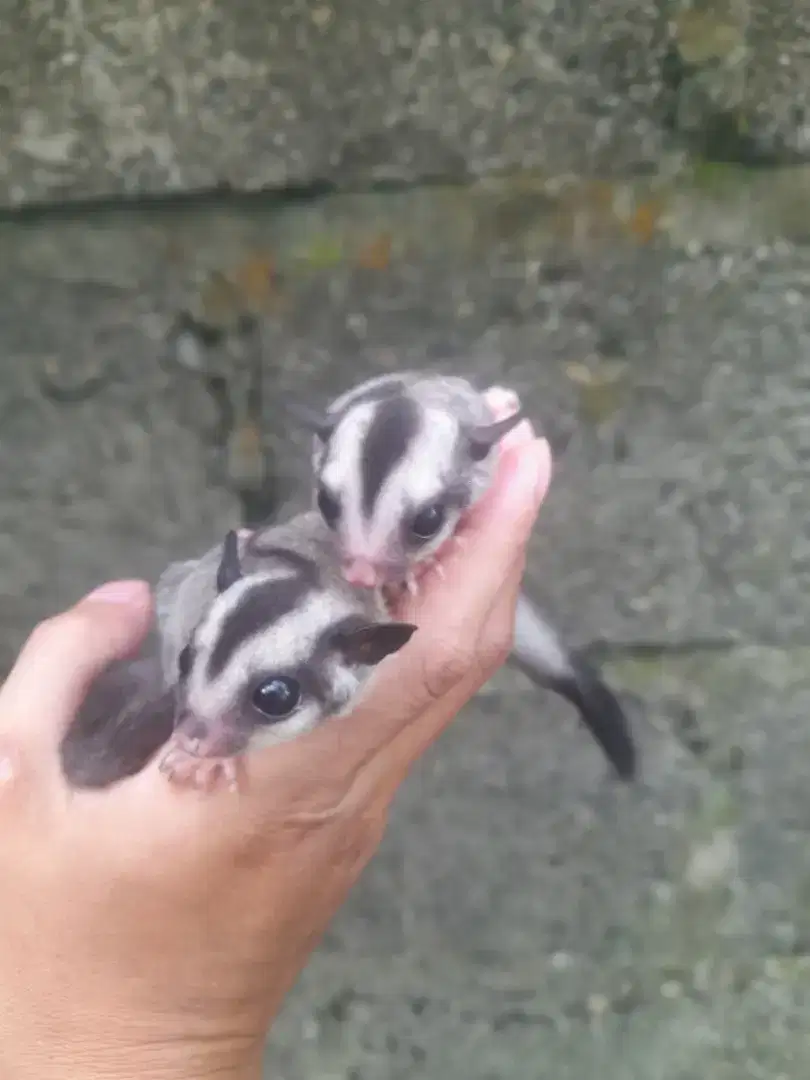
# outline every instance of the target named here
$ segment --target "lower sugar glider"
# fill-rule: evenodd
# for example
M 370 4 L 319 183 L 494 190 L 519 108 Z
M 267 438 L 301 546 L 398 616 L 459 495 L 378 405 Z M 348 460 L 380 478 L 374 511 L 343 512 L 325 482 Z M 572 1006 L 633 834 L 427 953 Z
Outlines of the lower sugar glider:
M 349 585 L 337 571 L 330 536 L 319 514 L 310 511 L 281 524 L 258 530 L 233 531 L 201 557 L 172 564 L 160 577 L 156 590 L 158 656 L 114 665 L 96 681 L 60 747 L 63 773 L 73 788 L 103 788 L 138 772 L 162 750 L 161 769 L 172 781 L 205 788 L 221 779 L 236 788 L 238 758 L 256 747 L 293 738 L 350 709 L 378 663 L 405 645 L 417 627 L 392 620 L 374 592 Z
M 417 590 L 419 574 L 433 564 L 444 545 L 462 538 L 454 536 L 464 514 L 487 490 L 493 479 L 496 462 L 495 447 L 524 417 L 517 393 L 495 385 L 482 393 L 463 377 L 408 371 L 374 377 L 338 397 L 322 412 L 298 402 L 288 402 L 288 411 L 313 434 L 314 505 L 333 534 L 345 581 L 374 591 L 399 584 Z M 511 664 L 524 672 L 537 686 L 553 691 L 572 703 L 620 779 L 630 781 L 637 775 L 637 751 L 625 712 L 611 689 L 582 656 L 572 651 L 524 591 L 518 599 Z

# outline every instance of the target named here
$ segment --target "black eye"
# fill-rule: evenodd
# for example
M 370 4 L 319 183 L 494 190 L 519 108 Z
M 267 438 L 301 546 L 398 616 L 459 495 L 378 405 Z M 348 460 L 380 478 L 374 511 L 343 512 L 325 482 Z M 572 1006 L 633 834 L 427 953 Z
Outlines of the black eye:
M 192 664 L 193 656 L 191 645 L 187 644 L 182 650 L 178 658 L 178 674 L 180 679 L 184 679 L 188 676 Z
M 446 522 L 446 509 L 440 502 L 425 507 L 412 517 L 410 528 L 413 537 L 420 541 L 426 541 L 436 536 Z
M 280 720 L 292 713 L 301 700 L 301 689 L 299 684 L 295 679 L 285 676 L 273 676 L 261 683 L 254 691 L 252 698 L 252 702 L 255 708 L 270 720 L 275 721 Z
M 326 524 L 331 528 L 336 524 L 340 514 L 340 504 L 336 497 L 329 492 L 326 488 L 320 486 L 317 497 L 317 506 Z

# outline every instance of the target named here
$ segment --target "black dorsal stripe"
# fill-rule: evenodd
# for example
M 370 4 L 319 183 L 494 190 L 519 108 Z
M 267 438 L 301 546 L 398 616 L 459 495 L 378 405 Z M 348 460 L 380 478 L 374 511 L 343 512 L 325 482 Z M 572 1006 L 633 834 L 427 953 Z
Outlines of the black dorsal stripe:
M 398 395 L 382 401 L 376 410 L 366 433 L 361 450 L 362 507 L 365 518 L 370 518 L 384 483 L 404 457 L 419 428 L 419 411 L 414 402 L 406 395 Z
M 372 386 L 362 385 L 356 388 L 341 404 L 337 412 L 338 421 L 342 421 L 349 412 L 358 406 L 378 402 L 390 397 L 399 395 L 405 390 L 406 384 L 400 375 L 389 375 L 379 382 Z
M 283 563 L 303 579 L 313 586 L 319 582 L 320 576 L 319 568 L 315 560 L 293 549 L 275 544 L 264 545 L 260 535 L 254 535 L 248 542 L 247 548 L 250 553 L 258 557 L 277 560 Z
M 211 653 L 208 663 L 208 675 L 213 680 L 223 671 L 229 660 L 243 643 L 300 606 L 313 584 L 305 578 L 290 576 L 267 581 L 262 579 L 242 595 L 236 608 L 227 616 L 221 627 L 219 639 Z

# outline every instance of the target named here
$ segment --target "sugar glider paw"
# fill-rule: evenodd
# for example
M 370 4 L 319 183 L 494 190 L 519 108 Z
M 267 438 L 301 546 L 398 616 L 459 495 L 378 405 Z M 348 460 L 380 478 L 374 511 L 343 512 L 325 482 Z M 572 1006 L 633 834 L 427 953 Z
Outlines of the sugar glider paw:
M 485 402 L 492 411 L 496 420 L 504 419 L 513 414 L 520 408 L 521 404 L 519 396 L 515 391 L 505 387 L 495 385 L 488 388 L 483 394 Z
M 160 771 L 173 783 L 193 788 L 199 790 L 210 791 L 221 781 L 232 791 L 237 791 L 239 787 L 239 773 L 236 759 L 232 757 L 202 757 L 186 746 L 176 744 L 168 748 L 159 764 Z

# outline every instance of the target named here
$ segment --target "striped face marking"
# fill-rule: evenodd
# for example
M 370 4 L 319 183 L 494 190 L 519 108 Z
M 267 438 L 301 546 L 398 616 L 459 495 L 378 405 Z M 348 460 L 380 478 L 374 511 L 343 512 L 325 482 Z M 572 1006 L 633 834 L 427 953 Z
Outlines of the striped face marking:
M 359 457 L 360 471 L 360 498 L 362 515 L 368 522 L 372 519 L 386 482 L 401 467 L 420 431 L 422 419 L 416 406 L 408 397 L 402 395 L 383 401 L 372 413 L 365 434 Z
M 318 644 L 325 633 L 349 612 L 346 599 L 318 588 L 307 577 L 285 574 L 274 576 L 256 574 L 242 579 L 217 598 L 194 635 L 194 659 L 185 684 L 187 709 L 197 725 L 227 729 L 233 739 L 246 739 L 264 727 L 273 741 L 303 733 L 315 725 L 324 713 L 341 703 L 340 679 L 333 660 Z M 289 714 L 272 715 L 272 703 L 282 696 L 281 681 L 293 682 L 300 693 Z M 270 716 L 264 709 L 270 703 Z
M 406 643 L 415 627 L 396 623 L 377 623 L 360 614 L 350 595 L 325 589 L 309 574 L 289 574 L 285 566 L 280 572 L 253 574 L 240 578 L 218 596 L 199 625 L 187 650 L 181 682 L 182 708 L 174 736 L 192 752 L 206 758 L 234 756 L 250 745 L 287 740 L 310 730 L 326 717 L 341 714 L 354 700 L 366 679 L 368 670 Z
M 363 402 L 346 410 L 325 447 L 319 466 L 318 507 L 337 537 L 344 560 L 344 574 L 353 584 L 372 585 L 404 579 L 411 564 L 427 557 L 451 534 L 471 496 L 459 447 L 463 442 L 457 420 L 445 410 L 423 408 L 403 393 L 372 403 Z

